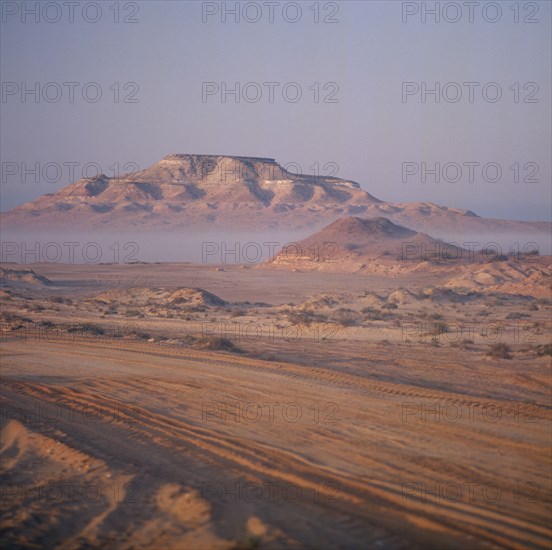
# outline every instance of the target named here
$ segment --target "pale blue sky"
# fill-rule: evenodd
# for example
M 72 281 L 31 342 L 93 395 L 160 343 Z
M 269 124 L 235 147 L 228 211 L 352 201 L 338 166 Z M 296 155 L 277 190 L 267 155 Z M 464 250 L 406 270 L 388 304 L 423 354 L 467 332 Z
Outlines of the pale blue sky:
M 301 2 L 302 16 L 296 23 L 285 22 L 279 1 L 271 24 L 263 2 L 252 2 L 263 9 L 259 23 L 221 21 L 220 12 L 202 23 L 203 1 L 138 2 L 137 24 L 114 23 L 113 1 L 101 2 L 102 18 L 96 23 L 85 22 L 78 6 L 71 24 L 65 11 L 59 23 L 21 21 L 21 14 L 6 15 L 1 24 L 1 81 L 18 83 L 79 82 L 75 103 L 69 103 L 66 86 L 58 103 L 22 101 L 20 93 L 3 98 L 0 154 L 3 162 L 35 164 L 78 162 L 77 174 L 85 163 L 95 162 L 109 175 L 112 164 L 133 162 L 143 169 L 169 153 L 204 153 L 275 157 L 281 164 L 296 162 L 307 172 L 313 164 L 337 163 L 340 177 L 356 180 L 373 195 L 388 201 L 427 201 L 468 209 L 490 217 L 541 220 L 550 219 L 551 189 L 551 2 L 538 2 L 537 23 L 515 23 L 510 1 L 501 3 L 502 17 L 495 23 L 486 22 L 476 8 L 473 24 L 465 11 L 459 23 L 422 22 L 419 13 L 402 23 L 402 1 L 338 1 L 337 24 L 314 23 L 313 1 Z M 419 94 L 402 103 L 402 82 L 498 82 L 504 95 L 498 103 L 485 102 L 478 87 L 474 103 L 467 102 L 467 87 L 460 102 L 421 103 Z M 504 172 L 500 182 L 487 183 L 476 169 L 476 181 L 469 183 L 467 167 L 460 182 L 422 183 L 418 176 L 402 182 L 401 163 L 497 162 Z M 220 94 L 202 102 L 202 86 L 202 82 L 279 82 L 274 103 L 269 103 L 266 86 L 258 103 L 220 101 Z M 58 181 L 35 183 L 31 176 L 22 184 L 18 175 L 5 177 L 1 189 L 2 211 L 68 184 L 68 167 Z M 136 82 L 138 103 L 114 103 L 110 84 Z M 310 86 L 334 81 L 339 87 L 335 103 L 314 102 Z M 515 103 L 509 86 L 517 82 L 521 85 L 521 98 L 531 91 L 522 88 L 527 81 L 539 84 L 538 103 Z M 522 179 L 533 168 L 522 169 L 527 161 L 538 164 L 538 183 L 515 183 L 510 165 L 520 162 Z M 97 82 L 103 90 L 103 99 L 94 104 L 83 101 L 80 92 L 84 82 Z M 280 89 L 286 82 L 299 82 L 304 95 L 296 104 L 282 100 Z M 320 17 L 328 16 L 331 2 L 319 2 Z M 529 2 L 519 2 L 521 18 L 528 17 Z M 122 1 L 120 18 L 130 14 Z M 333 89 L 321 90 L 321 98 Z

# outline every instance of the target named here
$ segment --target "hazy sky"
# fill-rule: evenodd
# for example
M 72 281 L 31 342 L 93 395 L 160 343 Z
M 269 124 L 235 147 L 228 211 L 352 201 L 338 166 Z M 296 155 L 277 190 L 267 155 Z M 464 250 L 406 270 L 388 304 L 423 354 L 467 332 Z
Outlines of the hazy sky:
M 2 101 L 1 105 L 2 211 L 70 183 L 71 163 L 77 180 L 87 162 L 90 176 L 99 168 L 111 176 L 117 164 L 144 168 L 170 153 L 200 153 L 275 157 L 281 164 L 296 163 L 308 174 L 317 162 L 321 175 L 338 170 L 337 176 L 358 181 L 369 193 L 388 201 L 428 201 L 472 210 L 484 216 L 534 220 L 550 219 L 551 189 L 551 2 L 508 2 L 497 3 L 368 1 L 340 2 L 200 2 L 190 1 L 120 2 L 117 14 L 112 1 L 79 3 L 72 14 L 64 2 L 42 2 L 37 16 L 32 13 L 36 2 L 2 2 L 1 43 Z M 438 184 L 430 172 L 422 182 L 422 162 L 431 170 L 437 162 L 448 169 Z M 421 87 L 434 88 L 437 81 L 441 88 L 439 104 L 431 94 L 421 96 Z M 22 177 L 23 162 L 30 171 L 39 162 L 39 183 L 31 172 Z M 440 8 L 440 22 L 423 8 Z M 240 99 L 222 89 L 233 89 L 239 83 Z M 241 21 L 229 12 L 237 4 Z M 503 174 L 496 180 L 497 164 Z M 494 102 L 498 88 L 503 96 Z M 412 173 L 402 178 L 406 166 Z M 34 99 L 36 82 L 40 96 Z M 92 102 L 99 89 L 102 97 Z M 299 89 L 302 97 L 293 102 Z

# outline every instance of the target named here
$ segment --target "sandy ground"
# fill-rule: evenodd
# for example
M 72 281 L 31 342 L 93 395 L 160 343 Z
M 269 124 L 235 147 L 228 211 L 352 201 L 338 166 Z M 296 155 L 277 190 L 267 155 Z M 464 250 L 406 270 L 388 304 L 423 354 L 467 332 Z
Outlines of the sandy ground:
M 522 296 L 442 294 L 439 298 L 420 298 L 422 291 L 440 285 L 439 274 L 410 272 L 405 278 L 277 271 L 178 264 L 90 266 L 41 264 L 29 267 L 52 282 L 48 285 L 11 281 L 3 286 L 1 401 L 2 514 L 1 537 L 8 548 L 551 548 L 551 399 L 550 356 L 541 352 L 550 339 L 550 301 Z M 144 288 L 202 288 L 224 301 L 224 306 L 196 294 L 193 307 L 181 297 L 160 307 Z M 489 350 L 498 341 L 508 344 L 506 357 L 490 357 Z M 269 328 L 254 339 L 240 332 L 252 324 Z M 226 348 L 212 345 L 220 337 L 232 343 Z M 100 332 L 70 329 L 93 324 Z M 447 331 L 436 330 L 438 323 L 447 323 Z

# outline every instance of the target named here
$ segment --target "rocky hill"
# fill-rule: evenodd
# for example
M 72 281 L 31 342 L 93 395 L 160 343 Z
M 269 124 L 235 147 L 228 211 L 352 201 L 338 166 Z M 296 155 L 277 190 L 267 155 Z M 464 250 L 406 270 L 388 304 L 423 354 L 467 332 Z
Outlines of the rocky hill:
M 550 230 L 550 224 L 543 222 L 520 222 L 480 218 L 472 212 L 428 203 L 386 203 L 369 194 L 356 182 L 333 177 L 292 174 L 270 158 L 182 154 L 169 155 L 145 170 L 111 178 L 104 175 L 77 181 L 57 191 L 16 207 L 1 215 L 2 228 L 49 229 L 128 229 L 149 231 L 153 229 L 202 228 L 239 228 L 243 229 L 320 227 L 343 216 L 358 215 L 364 217 L 383 216 L 397 223 L 425 232 L 453 231 L 466 232 L 542 232 Z
M 334 267 L 340 270 L 362 265 L 373 260 L 379 260 L 394 266 L 399 262 L 410 264 L 422 262 L 437 262 L 445 260 L 452 256 L 466 255 L 467 251 L 458 248 L 443 241 L 396 224 L 382 217 L 364 219 L 350 216 L 340 219 L 301 241 L 287 245 L 269 262 L 276 266 L 303 267 L 310 264 L 319 264 L 326 267 Z

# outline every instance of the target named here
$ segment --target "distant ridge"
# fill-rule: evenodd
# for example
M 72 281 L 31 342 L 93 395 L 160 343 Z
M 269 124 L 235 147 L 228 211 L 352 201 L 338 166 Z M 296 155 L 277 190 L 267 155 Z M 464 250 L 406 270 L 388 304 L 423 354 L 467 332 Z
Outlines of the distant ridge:
M 292 173 L 269 157 L 235 156 L 175 153 L 167 156 L 144 170 L 116 177 L 101 175 L 72 183 L 54 193 L 42 196 L 0 215 L 2 229 L 58 230 L 131 229 L 135 231 L 172 230 L 182 228 L 290 229 L 305 228 L 317 229 L 343 216 L 382 217 L 415 230 L 436 234 L 442 232 L 476 233 L 487 232 L 550 232 L 551 224 L 546 222 L 523 222 L 480 218 L 471 211 L 422 202 L 412 203 L 391 203 L 383 202 L 364 190 L 357 182 L 340 178 Z

